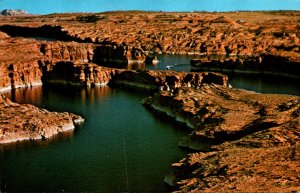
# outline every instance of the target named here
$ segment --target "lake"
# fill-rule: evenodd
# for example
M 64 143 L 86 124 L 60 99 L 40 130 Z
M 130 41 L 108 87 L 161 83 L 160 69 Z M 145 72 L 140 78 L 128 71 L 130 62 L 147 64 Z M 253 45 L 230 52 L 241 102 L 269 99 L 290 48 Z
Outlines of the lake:
M 287 77 L 281 77 L 269 75 L 249 74 L 233 74 L 229 73 L 229 83 L 235 88 L 239 88 L 254 91 L 261 93 L 269 93 L 284 94 L 295 95 L 300 96 L 300 84 L 298 84 L 299 80 Z M 164 54 L 166 55 L 158 55 L 158 59 L 160 62 L 156 65 L 147 65 L 143 68 L 157 70 L 162 69 L 166 70 L 166 66 L 170 66 L 171 68 L 170 70 L 191 72 L 190 60 L 199 56 L 185 55 L 170 55 Z
M 184 157 L 188 152 L 177 147 L 178 140 L 189 133 L 186 127 L 177 123 L 172 119 L 144 108 L 139 102 L 150 93 L 122 88 L 113 88 L 105 86 L 95 88 L 39 87 L 20 89 L 6 93 L 13 100 L 19 103 L 29 103 L 49 110 L 62 112 L 66 111 L 81 115 L 85 118 L 85 123 L 73 133 L 67 133 L 59 135 L 48 141 L 32 141 L 0 146 L 0 183 L 1 191 L 14 192 L 50 192 L 124 192 L 128 191 L 135 192 L 161 192 L 170 191 L 163 181 L 165 175 L 171 172 L 170 165 Z M 271 76 L 238 75 L 229 75 L 232 87 L 248 89 L 263 93 L 280 93 L 300 95 L 300 90 L 297 80 Z M 189 61 L 194 56 L 161 55 L 157 56 L 161 62 L 155 65 L 138 64 L 129 67 L 158 70 L 170 65 L 172 70 L 183 71 L 190 71 Z
M 30 192 L 59 192 L 63 191 L 70 192 L 124 192 L 128 191 L 136 192 L 145 191 L 158 192 L 167 191 L 168 187 L 164 183 L 164 176 L 171 172 L 171 164 L 178 161 L 188 153 L 177 146 L 179 138 L 185 136 L 189 133 L 184 126 L 176 124 L 175 121 L 165 116 L 161 116 L 146 109 L 139 102 L 148 94 L 138 91 L 104 86 L 99 88 L 84 89 L 80 88 L 46 88 L 38 87 L 16 90 L 10 97 L 19 103 L 30 103 L 42 108 L 60 112 L 67 111 L 82 115 L 85 119 L 85 123 L 73 133 L 60 135 L 48 141 L 42 142 L 25 142 L 0 146 L 0 152 L 1 190 L 11 192 L 25 191 Z

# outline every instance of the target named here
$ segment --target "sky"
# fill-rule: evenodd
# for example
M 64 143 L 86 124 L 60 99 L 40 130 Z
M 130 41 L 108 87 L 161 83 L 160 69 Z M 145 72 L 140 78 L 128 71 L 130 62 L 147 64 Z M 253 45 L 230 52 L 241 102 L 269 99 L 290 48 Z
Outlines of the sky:
M 0 0 L 0 10 L 7 9 L 22 9 L 27 11 L 32 14 L 46 14 L 50 13 L 73 12 L 100 12 L 118 10 L 136 10 L 159 11 L 224 11 L 247 10 L 300 10 L 300 0 Z

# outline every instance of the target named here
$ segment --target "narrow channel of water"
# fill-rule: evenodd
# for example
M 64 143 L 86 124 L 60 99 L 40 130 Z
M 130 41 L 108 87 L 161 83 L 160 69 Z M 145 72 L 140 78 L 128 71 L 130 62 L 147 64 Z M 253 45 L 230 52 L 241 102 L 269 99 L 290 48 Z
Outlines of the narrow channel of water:
M 171 172 L 170 165 L 184 157 L 187 152 L 177 147 L 178 139 L 189 134 L 186 130 L 167 117 L 154 114 L 145 108 L 139 103 L 148 94 L 140 92 L 105 86 L 98 88 L 85 89 L 77 88 L 47 88 L 37 87 L 26 89 L 18 89 L 12 94 L 6 94 L 19 103 L 30 103 L 42 108 L 60 112 L 67 111 L 82 115 L 85 119 L 85 123 L 73 133 L 62 135 L 45 142 L 26 142 L 9 145 L 0 145 L 0 174 L 1 191 L 8 192 L 63 192 L 127 192 L 127 179 L 130 192 L 164 192 L 169 190 L 163 181 L 165 175 Z M 126 175 L 126 168 L 128 173 L 128 179 Z M 125 166 L 125 158 L 127 166 Z
M 285 77 L 281 77 L 269 75 L 249 74 L 228 74 L 229 78 L 229 83 L 235 88 L 239 88 L 254 91 L 261 93 L 287 94 L 300 96 L 300 87 L 299 80 L 291 78 Z M 166 70 L 168 65 L 172 68 L 170 70 L 190 72 L 191 68 L 190 64 L 190 60 L 196 56 L 184 55 L 158 55 L 158 59 L 160 62 L 156 65 L 146 65 L 146 69 L 162 70 Z
M 64 191 L 73 192 L 127 192 L 127 179 L 130 192 L 163 192 L 168 191 L 168 187 L 163 183 L 163 177 L 171 171 L 170 165 L 185 156 L 187 152 L 177 147 L 178 139 L 188 134 L 185 128 L 164 116 L 160 116 L 147 110 L 139 102 L 148 94 L 143 92 L 105 86 L 98 88 L 83 89 L 79 88 L 52 88 L 38 87 L 26 89 L 19 89 L 12 93 L 6 93 L 10 98 L 19 103 L 28 103 L 54 111 L 66 111 L 81 115 L 86 119 L 85 123 L 73 133 L 65 133 L 45 142 L 25 142 L 8 145 L 0 145 L 0 191 L 17 192 L 25 191 L 30 192 L 60 192 Z M 269 76 L 239 75 L 229 75 L 230 84 L 234 87 L 265 93 L 276 93 L 300 95 L 300 87 L 296 80 L 281 77 Z M 142 65 L 137 68 L 156 70 L 170 68 L 177 71 L 190 71 L 189 61 L 194 56 L 164 55 L 159 55 L 160 64 L 152 65 Z

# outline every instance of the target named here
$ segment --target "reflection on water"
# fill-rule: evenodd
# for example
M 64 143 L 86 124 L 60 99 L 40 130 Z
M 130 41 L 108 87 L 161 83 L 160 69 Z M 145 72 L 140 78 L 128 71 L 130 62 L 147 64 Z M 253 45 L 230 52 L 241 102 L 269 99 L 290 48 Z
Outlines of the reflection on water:
M 13 101 L 24 101 L 26 103 L 31 103 L 26 101 L 36 101 L 34 102 L 39 103 L 43 102 L 39 100 L 41 100 L 42 91 L 42 87 L 33 87 L 35 88 L 30 88 L 18 89 L 6 92 L 5 95 L 7 95 Z
M 99 192 L 127 192 L 125 164 L 123 160 L 127 160 L 129 191 L 136 192 L 167 192 L 168 188 L 163 181 L 165 175 L 171 172 L 170 165 L 185 156 L 187 152 L 177 147 L 178 139 L 189 134 L 183 126 L 164 116 L 158 116 L 145 108 L 139 103 L 147 94 L 139 91 L 116 89 L 104 86 L 95 88 L 84 89 L 80 88 L 66 88 L 62 87 L 54 88 L 37 87 L 26 89 L 18 89 L 13 94 L 5 93 L 19 103 L 30 103 L 40 107 L 55 111 L 63 112 L 67 111 L 82 115 L 85 119 L 85 123 L 72 134 L 66 136 L 60 135 L 48 141 L 33 141 L 8 145 L 0 145 L 0 172 L 1 191 L 14 192 L 24 191 L 29 192 L 42 192 L 46 191 L 57 192 L 65 191 L 70 192 L 80 192 L 84 191 Z
M 24 141 L 16 143 L 12 143 L 4 144 L 0 145 L 0 153 L 5 153 L 5 151 L 21 151 L 25 148 L 32 148 L 37 147 L 46 148 L 50 145 L 57 142 L 64 140 L 65 141 L 72 141 L 72 140 L 74 136 L 74 132 L 72 131 L 67 131 L 63 133 L 60 133 L 50 139 L 45 141 L 46 140 L 44 140 Z
M 147 69 L 154 70 L 166 70 L 168 69 L 167 66 L 170 67 L 169 69 L 177 71 L 184 71 L 188 72 L 191 70 L 190 61 L 194 56 L 188 55 L 177 55 L 161 54 L 163 55 L 158 55 L 158 57 L 159 63 L 155 64 L 150 64 L 146 66 Z
M 0 190 L 10 192 L 42 192 L 46 191 L 57 192 L 65 191 L 72 192 L 122 192 L 127 191 L 126 167 L 128 171 L 129 190 L 133 192 L 164 192 L 168 190 L 163 181 L 165 175 L 170 172 L 170 164 L 177 161 L 188 153 L 176 147 L 178 139 L 189 134 L 184 126 L 177 124 L 171 119 L 152 113 L 138 103 L 146 96 L 144 92 L 110 88 L 105 86 L 101 87 L 82 89 L 83 88 L 49 87 L 37 87 L 17 90 L 6 93 L 12 100 L 21 103 L 29 103 L 49 110 L 62 112 L 66 111 L 81 115 L 85 118 L 85 123 L 73 133 L 67 133 L 63 135 L 59 135 L 48 141 L 32 141 L 0 146 Z M 266 93 L 280 93 L 300 95 L 300 88 L 296 80 L 275 77 L 236 75 L 230 75 L 230 83 L 235 87 Z M 190 71 L 189 59 L 193 56 L 161 55 L 157 58 L 162 61 L 156 65 L 146 65 L 146 69 L 165 69 L 168 64 L 173 70 Z M 144 68 L 143 63 L 130 67 L 138 69 Z M 128 165 L 123 164 L 126 158 Z
M 233 87 L 238 88 L 254 91 L 261 93 L 286 94 L 300 96 L 300 84 L 297 84 L 299 80 L 291 78 L 283 77 L 279 77 L 270 75 L 240 74 L 235 74 L 233 75 L 229 75 L 229 82 Z
M 300 80 L 286 77 L 281 77 L 269 75 L 249 74 L 240 74 L 237 73 L 233 74 L 227 74 L 229 77 L 229 83 L 235 88 L 239 88 L 254 91 L 261 93 L 270 93 L 285 94 L 296 95 L 300 96 L 300 86 L 299 81 Z M 147 69 L 160 70 L 165 70 L 167 66 L 172 66 L 171 70 L 190 72 L 191 71 L 190 62 L 191 59 L 200 56 L 178 55 L 159 55 L 158 58 L 161 62 L 156 65 L 146 65 Z
M 146 64 L 144 63 L 132 63 L 128 64 L 128 68 L 127 66 L 128 69 L 137 70 L 141 70 L 146 69 Z
M 152 64 L 137 62 L 132 62 L 127 64 L 121 63 L 113 63 L 111 62 L 99 63 L 99 65 L 104 66 L 118 68 L 124 69 L 139 70 L 143 70 L 147 69 L 152 70 L 165 70 L 169 69 L 177 71 L 190 71 L 191 67 L 190 66 L 190 61 L 193 57 L 194 56 L 186 55 L 179 55 L 161 54 L 163 55 L 158 55 L 157 57 L 159 61 L 158 63 Z

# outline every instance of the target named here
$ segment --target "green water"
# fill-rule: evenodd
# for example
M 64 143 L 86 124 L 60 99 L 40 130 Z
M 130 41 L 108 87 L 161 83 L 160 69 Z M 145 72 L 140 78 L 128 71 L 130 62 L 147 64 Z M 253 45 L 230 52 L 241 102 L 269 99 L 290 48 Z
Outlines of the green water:
M 73 133 L 67 133 L 46 141 L 25 142 L 8 145 L 0 145 L 0 192 L 81 192 L 141 192 L 165 192 L 170 190 L 163 182 L 164 176 L 171 172 L 170 165 L 184 157 L 188 153 L 177 147 L 178 138 L 188 135 L 187 129 L 167 117 L 152 112 L 143 107 L 139 102 L 149 94 L 139 91 L 104 86 L 99 88 L 84 89 L 78 88 L 47 88 L 37 87 L 29 89 L 19 89 L 12 93 L 5 93 L 18 103 L 29 103 L 49 110 L 62 112 L 66 111 L 81 115 L 85 118 L 85 123 Z M 273 76 L 241 75 L 230 75 L 229 83 L 234 87 L 265 93 L 278 93 L 296 95 L 300 96 L 300 88 L 297 80 Z M 133 66 L 138 69 L 166 69 L 166 66 L 172 66 L 172 70 L 181 71 L 190 71 L 189 61 L 193 56 L 159 55 L 158 59 L 162 62 L 155 65 L 149 65 Z
M 162 192 L 169 190 L 163 181 L 165 175 L 171 171 L 170 165 L 184 157 L 188 153 L 177 147 L 178 139 L 188 133 L 184 127 L 177 124 L 171 119 L 154 113 L 146 109 L 139 103 L 147 94 L 136 91 L 112 88 L 106 86 L 98 88 L 87 89 L 73 88 L 45 88 L 39 87 L 28 89 L 20 89 L 11 94 L 6 94 L 19 103 L 30 103 L 40 107 L 61 112 L 67 111 L 82 115 L 85 119 L 85 123 L 73 133 L 58 136 L 51 140 L 45 141 L 19 143 L 10 145 L 0 145 L 0 153 L 1 191 L 16 192 L 24 191 L 29 192 L 83 192 L 124 192 L 128 191 L 133 192 Z

